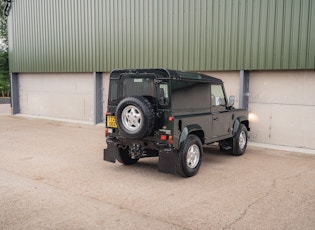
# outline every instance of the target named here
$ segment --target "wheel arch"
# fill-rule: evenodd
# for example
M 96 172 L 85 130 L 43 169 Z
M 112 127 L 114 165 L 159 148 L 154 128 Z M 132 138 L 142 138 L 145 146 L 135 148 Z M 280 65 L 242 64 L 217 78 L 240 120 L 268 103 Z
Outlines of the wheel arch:
M 205 137 L 204 132 L 201 127 L 197 124 L 192 124 L 194 125 L 189 125 L 185 127 L 182 131 L 180 136 L 178 145 L 178 149 L 183 145 L 189 134 L 193 134 L 197 136 L 200 140 L 203 145 L 205 142 Z
M 233 136 L 236 133 L 240 125 L 240 124 L 244 124 L 246 127 L 248 131 L 250 131 L 248 118 L 244 116 L 242 116 L 238 117 L 234 122 L 233 127 Z

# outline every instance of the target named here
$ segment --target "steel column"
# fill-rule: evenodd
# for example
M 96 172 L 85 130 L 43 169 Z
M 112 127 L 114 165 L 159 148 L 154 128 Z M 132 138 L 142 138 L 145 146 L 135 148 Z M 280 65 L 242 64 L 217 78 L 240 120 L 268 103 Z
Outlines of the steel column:
M 94 124 L 100 123 L 103 122 L 103 86 L 102 73 L 100 72 L 94 72 Z
M 19 90 L 19 78 L 18 73 L 10 73 L 11 92 L 11 103 L 12 113 L 13 115 L 16 114 L 20 113 L 20 109 Z
M 240 86 L 239 103 L 239 108 L 246 109 L 248 109 L 249 97 L 249 71 L 247 70 L 241 70 L 240 73 Z

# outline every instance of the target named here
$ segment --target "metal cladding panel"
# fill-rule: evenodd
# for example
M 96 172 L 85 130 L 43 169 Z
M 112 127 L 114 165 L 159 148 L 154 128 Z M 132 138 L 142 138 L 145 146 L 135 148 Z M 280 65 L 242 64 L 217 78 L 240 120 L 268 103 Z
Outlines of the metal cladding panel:
M 315 69 L 315 0 L 65 0 L 24 0 L 13 2 L 9 18 L 9 44 L 10 66 L 11 72 L 95 72 L 110 71 L 115 68 L 166 68 L 188 70 L 223 70 L 304 69 Z

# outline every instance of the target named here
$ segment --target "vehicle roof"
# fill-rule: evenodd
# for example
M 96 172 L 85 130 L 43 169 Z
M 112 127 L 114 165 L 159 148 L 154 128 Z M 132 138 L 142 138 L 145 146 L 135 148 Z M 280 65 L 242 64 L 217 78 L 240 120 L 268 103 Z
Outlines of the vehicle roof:
M 131 74 L 129 75 L 144 74 L 154 74 L 159 79 L 167 79 L 186 80 L 201 81 L 205 82 L 222 83 L 223 83 L 222 80 L 208 75 L 196 72 L 188 72 L 175 70 L 167 69 L 157 68 L 155 69 L 117 69 L 112 71 L 110 75 L 110 79 L 119 79 L 122 75 L 126 75 Z

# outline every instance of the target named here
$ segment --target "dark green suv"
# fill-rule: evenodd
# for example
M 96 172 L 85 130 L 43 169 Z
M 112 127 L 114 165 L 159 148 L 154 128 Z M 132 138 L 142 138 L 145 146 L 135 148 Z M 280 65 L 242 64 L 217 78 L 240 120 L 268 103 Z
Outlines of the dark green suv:
M 118 161 L 126 165 L 135 164 L 141 158 L 159 156 L 158 171 L 163 172 L 177 174 L 187 177 L 195 175 L 198 171 L 202 162 L 203 146 L 219 141 L 220 150 L 227 151 L 236 156 L 242 155 L 246 151 L 249 127 L 248 114 L 246 110 L 233 108 L 234 97 L 231 97 L 228 103 L 224 89 L 223 82 L 219 79 L 198 73 L 176 71 L 165 69 L 129 69 L 127 70 L 115 70 L 111 72 L 110 77 L 108 101 L 108 109 L 106 115 L 106 135 L 107 149 L 104 149 L 104 160 L 112 162 Z

